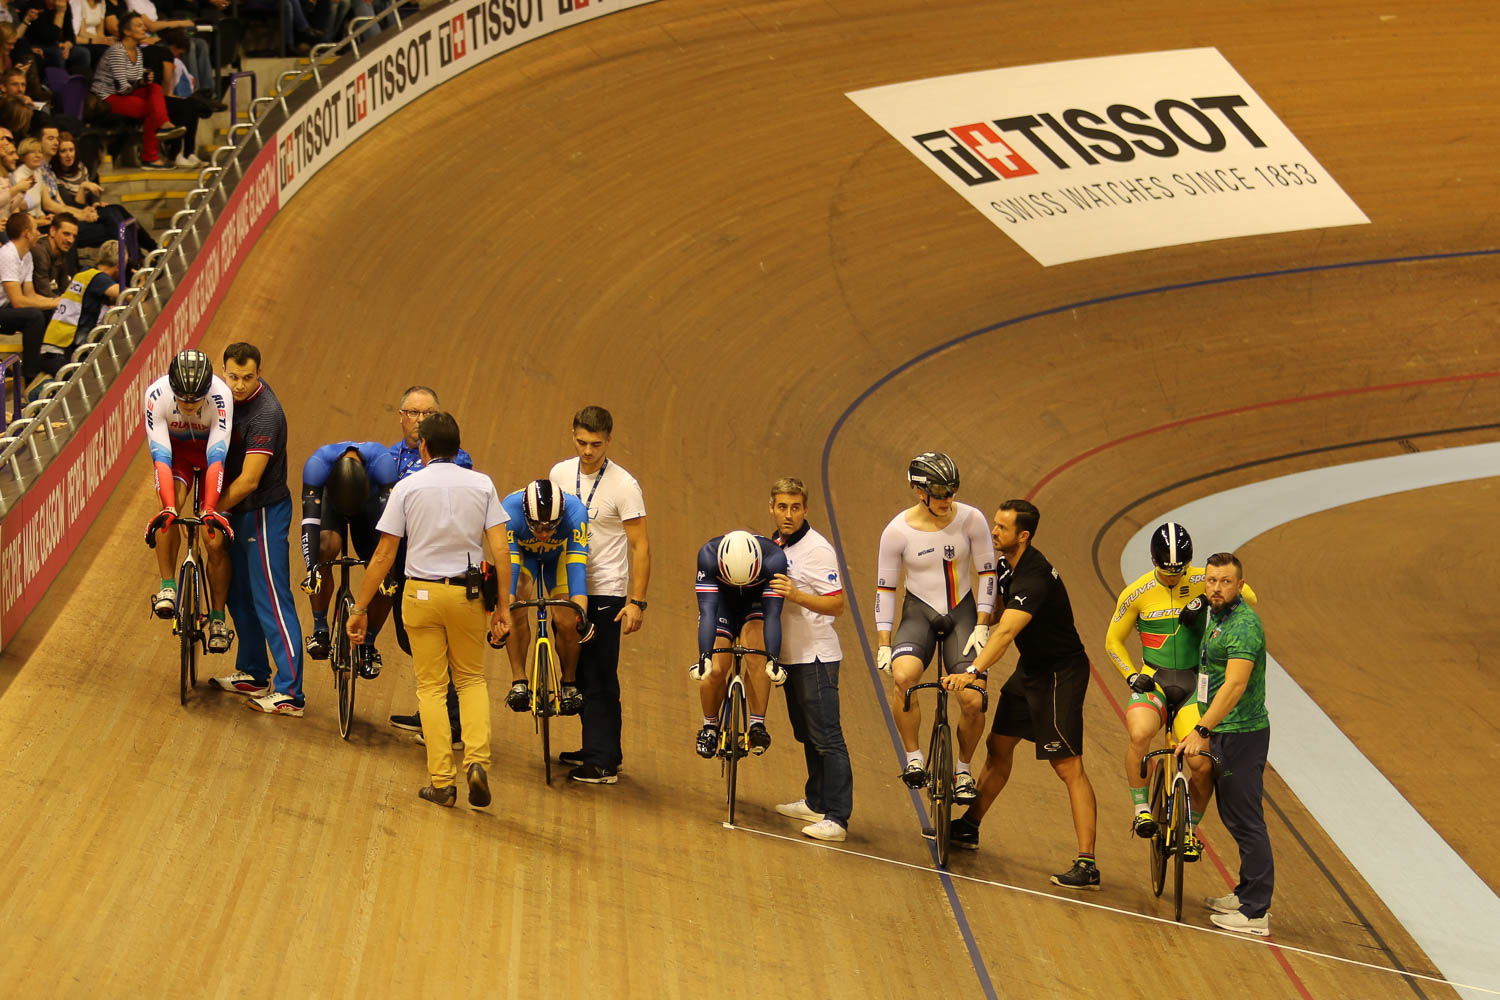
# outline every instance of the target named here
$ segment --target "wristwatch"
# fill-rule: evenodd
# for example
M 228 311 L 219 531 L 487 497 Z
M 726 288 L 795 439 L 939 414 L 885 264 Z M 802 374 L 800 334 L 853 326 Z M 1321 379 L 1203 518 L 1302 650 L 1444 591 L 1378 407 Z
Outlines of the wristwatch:
M 1210 738 L 1211 732 L 1208 728 L 1200 724 L 1194 726 L 1194 731 L 1203 738 L 1206 739 Z
M 628 603 L 636 606 L 643 611 L 647 609 L 647 602 L 633 598 L 629 598 Z
M 965 671 L 969 675 L 980 677 L 983 677 L 987 675 L 987 670 L 982 671 L 978 669 L 973 665 L 968 666 Z

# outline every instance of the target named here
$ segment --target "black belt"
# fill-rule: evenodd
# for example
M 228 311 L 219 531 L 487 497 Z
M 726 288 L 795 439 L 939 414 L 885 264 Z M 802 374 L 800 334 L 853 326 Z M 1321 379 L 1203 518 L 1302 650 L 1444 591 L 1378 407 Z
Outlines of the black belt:
M 407 581 L 414 582 L 444 584 L 458 586 L 467 586 L 465 578 L 461 576 L 456 577 L 442 578 L 429 578 L 407 577 Z

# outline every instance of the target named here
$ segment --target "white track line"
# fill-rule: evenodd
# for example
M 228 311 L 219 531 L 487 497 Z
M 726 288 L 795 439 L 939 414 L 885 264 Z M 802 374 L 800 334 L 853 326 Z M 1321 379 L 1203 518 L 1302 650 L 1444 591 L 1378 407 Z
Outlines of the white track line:
M 886 864 L 928 874 L 947 875 L 953 879 L 998 888 L 1058 902 L 1165 925 L 1177 929 L 1212 935 L 1245 944 L 1269 944 L 1285 952 L 1355 966 L 1369 970 L 1499 997 L 1500 990 L 1458 983 L 1441 977 L 1393 968 L 1286 944 L 1271 937 L 1256 937 L 1218 929 L 1173 921 L 1165 918 L 1001 882 L 835 846 L 833 844 L 780 834 L 749 827 L 722 823 L 728 829 Z

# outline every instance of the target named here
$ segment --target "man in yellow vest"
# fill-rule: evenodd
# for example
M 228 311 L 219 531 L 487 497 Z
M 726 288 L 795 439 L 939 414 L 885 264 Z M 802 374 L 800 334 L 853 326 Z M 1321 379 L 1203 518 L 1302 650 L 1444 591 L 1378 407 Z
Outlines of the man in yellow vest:
M 119 250 L 117 241 L 111 240 L 100 246 L 98 262 L 95 267 L 82 271 L 75 275 L 62 295 L 46 329 L 42 349 L 42 369 L 53 376 L 65 364 L 75 345 L 78 332 L 92 330 L 105 307 L 118 299 Z

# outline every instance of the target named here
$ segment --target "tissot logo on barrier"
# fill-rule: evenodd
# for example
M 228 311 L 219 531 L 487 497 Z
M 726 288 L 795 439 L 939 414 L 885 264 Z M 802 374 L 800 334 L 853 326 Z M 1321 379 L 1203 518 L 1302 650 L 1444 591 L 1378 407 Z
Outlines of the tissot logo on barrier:
M 1131 251 L 1231 237 L 1365 223 L 1370 221 L 1216 49 L 1197 49 L 1065 62 L 952 76 L 853 92 L 849 97 L 1042 264 L 1049 265 Z

